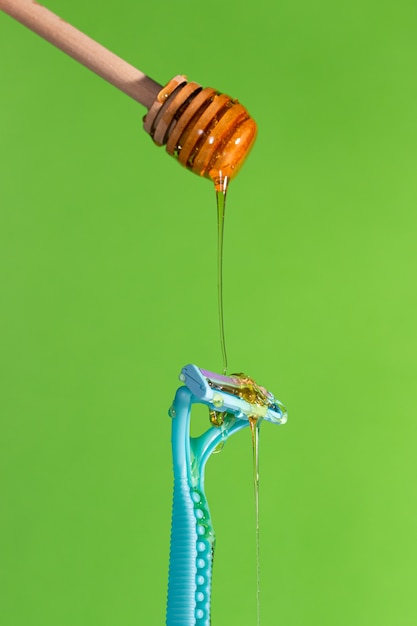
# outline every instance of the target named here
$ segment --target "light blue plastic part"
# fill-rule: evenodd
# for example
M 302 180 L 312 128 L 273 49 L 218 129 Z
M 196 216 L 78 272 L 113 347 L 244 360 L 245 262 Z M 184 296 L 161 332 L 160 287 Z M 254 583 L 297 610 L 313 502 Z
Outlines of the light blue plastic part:
M 204 490 L 204 472 L 206 462 L 215 449 L 231 435 L 248 426 L 250 416 L 255 414 L 260 419 L 265 419 L 276 424 L 286 423 L 286 408 L 267 391 L 269 407 L 258 407 L 229 392 L 239 386 L 237 377 L 226 377 L 199 369 L 194 365 L 186 365 L 180 375 L 180 380 L 186 384 L 178 389 L 169 413 L 172 419 L 172 444 L 174 480 L 167 610 L 166 626 L 210 626 L 210 615 L 212 568 L 215 538 Z M 206 404 L 212 410 L 225 411 L 222 426 L 210 426 L 205 433 L 196 438 L 190 437 L 190 424 L 192 404 Z

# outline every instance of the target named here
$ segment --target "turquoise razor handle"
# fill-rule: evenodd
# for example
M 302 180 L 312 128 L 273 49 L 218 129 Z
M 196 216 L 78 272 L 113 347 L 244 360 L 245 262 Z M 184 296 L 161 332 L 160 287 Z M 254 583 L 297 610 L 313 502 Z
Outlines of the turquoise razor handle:
M 194 365 L 188 365 L 181 370 L 180 379 L 184 384 L 177 391 L 169 413 L 172 419 L 172 443 L 174 482 L 166 626 L 210 626 L 210 614 L 212 567 L 215 539 L 208 505 L 204 491 L 204 475 L 205 465 L 210 455 L 224 443 L 229 436 L 248 426 L 251 419 L 271 421 L 276 424 L 285 424 L 287 417 L 285 407 L 270 393 L 243 375 L 227 377 L 202 370 Z M 190 422 L 192 405 L 197 403 L 206 405 L 209 409 L 212 425 L 208 430 L 198 437 L 190 437 Z

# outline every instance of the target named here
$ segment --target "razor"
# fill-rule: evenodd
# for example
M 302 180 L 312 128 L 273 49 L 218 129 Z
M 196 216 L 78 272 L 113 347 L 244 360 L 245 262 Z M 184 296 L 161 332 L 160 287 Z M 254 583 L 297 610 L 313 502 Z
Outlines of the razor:
M 287 417 L 285 406 L 263 387 L 259 386 L 254 380 L 243 374 L 227 376 L 214 373 L 190 364 L 182 368 L 179 378 L 183 385 L 178 388 L 169 414 L 172 419 L 172 446 L 174 481 L 166 626 L 210 626 L 212 569 L 215 538 L 208 505 L 204 490 L 205 465 L 211 454 L 223 446 L 228 437 L 248 426 L 251 422 L 265 420 L 277 425 L 285 424 Z M 209 429 L 196 438 L 190 436 L 191 409 L 194 404 L 202 404 L 208 407 L 210 424 Z

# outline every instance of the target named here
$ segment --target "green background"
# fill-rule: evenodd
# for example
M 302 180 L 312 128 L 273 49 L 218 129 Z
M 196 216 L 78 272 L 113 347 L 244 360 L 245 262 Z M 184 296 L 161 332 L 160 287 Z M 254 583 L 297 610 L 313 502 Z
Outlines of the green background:
M 178 73 L 239 98 L 259 123 L 259 136 L 253 152 L 229 192 L 225 236 L 225 312 L 230 371 L 246 371 L 275 393 L 289 408 L 289 423 L 280 429 L 264 423 L 261 434 L 261 561 L 263 626 L 413 626 L 417 623 L 416 578 L 417 571 L 416 439 L 417 431 L 416 238 L 417 76 L 415 2 L 354 1 L 349 3 L 259 0 L 255 2 L 94 2 L 50 0 L 47 6 L 162 84 Z M 6 626 L 123 626 L 164 624 L 172 489 L 169 409 L 181 367 L 190 361 L 217 372 L 221 369 L 216 296 L 216 211 L 211 183 L 190 174 L 154 145 L 141 127 L 145 109 L 3 14 L 0 18 L 0 260 L 0 622 Z M 249 431 L 233 438 L 207 468 L 207 491 L 217 536 L 212 602 L 212 626 L 248 626 L 256 624 L 255 532 Z

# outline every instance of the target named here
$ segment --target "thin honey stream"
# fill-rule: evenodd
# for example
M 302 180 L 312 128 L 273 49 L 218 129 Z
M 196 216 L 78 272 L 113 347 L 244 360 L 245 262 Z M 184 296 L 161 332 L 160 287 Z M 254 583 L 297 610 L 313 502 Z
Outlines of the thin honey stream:
M 223 287 L 223 258 L 224 236 L 224 226 L 226 199 L 226 195 L 227 185 L 224 185 L 224 188 L 216 191 L 217 211 L 218 240 L 217 243 L 217 277 L 218 299 L 219 330 L 220 334 L 220 341 L 223 364 L 223 374 L 227 374 L 227 369 L 228 363 L 225 337 L 224 320 Z

